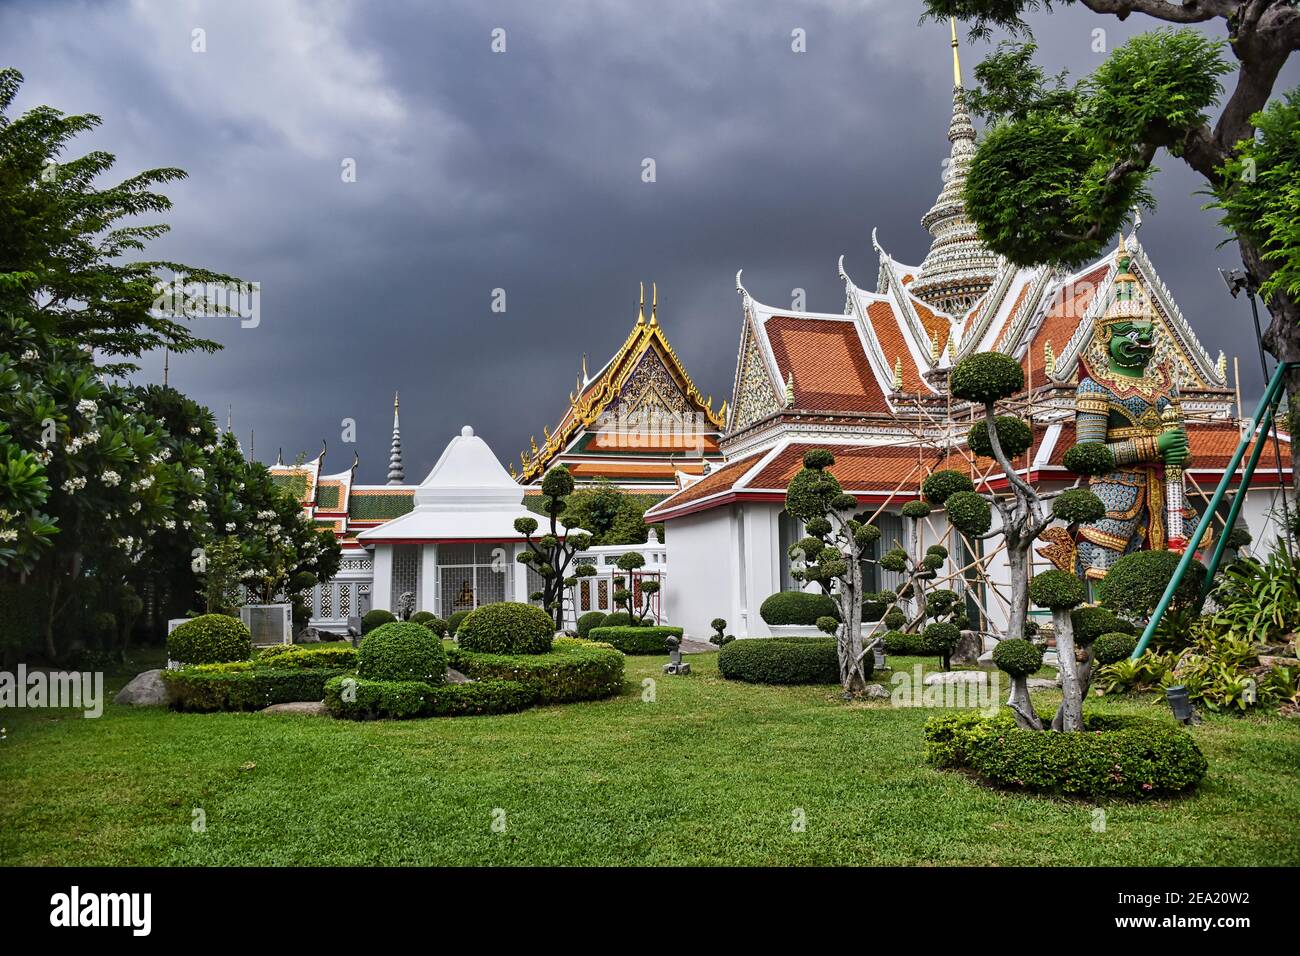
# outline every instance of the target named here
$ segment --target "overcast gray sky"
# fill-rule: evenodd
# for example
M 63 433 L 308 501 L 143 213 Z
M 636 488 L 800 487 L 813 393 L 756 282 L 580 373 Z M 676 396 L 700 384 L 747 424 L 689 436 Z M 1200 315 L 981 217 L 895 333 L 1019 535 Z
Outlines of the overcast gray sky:
M 733 280 L 738 267 L 759 300 L 788 303 L 793 288 L 807 289 L 809 310 L 840 312 L 844 298 L 835 263 L 841 253 L 858 284 L 875 287 L 872 227 L 895 258 L 919 263 L 929 242 L 918 221 L 940 189 L 952 84 L 946 24 L 919 24 L 920 0 L 694 0 L 542 3 L 270 0 L 138 0 L 131 2 L 12 0 L 0 7 L 0 62 L 26 74 L 18 109 L 40 104 L 102 115 L 104 126 L 79 144 L 116 153 L 118 178 L 154 166 L 182 166 L 191 178 L 171 188 L 173 231 L 150 252 L 261 282 L 261 323 L 250 329 L 224 318 L 201 320 L 199 332 L 226 345 L 216 356 L 172 356 L 171 382 L 224 416 L 228 404 L 246 448 L 251 428 L 262 460 L 330 446 L 329 470 L 346 468 L 353 448 L 340 442 L 341 420 L 356 419 L 361 481 L 385 480 L 393 390 L 400 390 L 408 481 L 422 478 L 452 435 L 469 422 L 507 462 L 561 415 L 585 350 L 594 369 L 621 344 L 635 318 L 638 281 L 658 281 L 661 322 L 698 385 L 718 403 L 730 393 L 741 318 Z M 1259 382 L 1247 305 L 1228 298 L 1214 267 L 1239 264 L 1197 195 L 1201 182 L 1176 159 L 1161 156 L 1157 211 L 1144 216 L 1143 241 L 1210 353 L 1240 353 L 1248 394 Z M 1045 62 L 1079 75 L 1096 67 L 1093 29 L 1103 27 L 1108 49 L 1156 23 L 1135 14 L 1126 24 L 1071 8 L 1032 20 Z M 987 48 L 962 41 L 966 77 Z M 142 376 L 160 380 L 161 356 L 150 356 Z M 791 51 L 794 29 L 806 31 L 806 53 Z M 656 183 L 641 181 L 646 157 L 656 160 Z M 495 28 L 505 29 L 505 53 L 491 50 Z M 505 314 L 490 309 L 497 288 L 506 292 Z M 355 160 L 356 182 L 343 182 L 343 160 Z M 1293 63 L 1278 88 L 1300 81 Z M 206 52 L 195 52 L 194 30 L 202 29 Z

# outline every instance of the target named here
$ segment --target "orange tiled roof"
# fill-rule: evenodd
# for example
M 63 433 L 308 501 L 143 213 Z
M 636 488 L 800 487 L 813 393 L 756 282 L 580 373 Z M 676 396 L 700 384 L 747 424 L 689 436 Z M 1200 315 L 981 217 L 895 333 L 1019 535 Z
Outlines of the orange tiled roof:
M 704 466 L 699 462 L 689 463 L 624 463 L 616 461 L 587 462 L 580 461 L 568 463 L 569 472 L 576 478 L 592 478 L 604 475 L 611 478 L 626 477 L 652 477 L 671 478 L 676 470 L 689 474 L 700 474 Z
M 867 306 L 866 313 L 890 369 L 891 376 L 896 360 L 901 359 L 903 374 L 903 389 L 909 392 L 921 392 L 926 391 L 916 364 L 896 320 L 892 305 L 884 301 L 873 301 Z
M 761 453 L 729 463 L 716 471 L 673 495 L 668 500 L 675 506 L 699 500 L 715 493 L 727 490 L 751 467 L 758 461 Z
M 863 412 L 886 412 L 888 408 L 884 395 L 869 365 L 856 330 L 852 322 L 774 315 L 764 325 L 783 382 L 793 373 L 795 405 L 800 408 L 814 410 Z
M 1048 313 L 1031 340 L 1021 361 L 1022 367 L 1028 371 L 1031 363 L 1036 370 L 1035 379 L 1041 384 L 1043 373 L 1043 350 L 1046 343 L 1051 342 L 1055 351 L 1060 352 L 1071 339 L 1108 269 L 1108 265 L 1102 265 L 1058 290 Z
M 844 447 L 819 443 L 790 443 L 746 485 L 758 489 L 784 489 L 801 467 L 804 453 L 817 448 L 829 448 L 835 456 L 835 463 L 830 469 L 846 491 L 891 491 L 903 483 L 902 494 L 907 494 L 909 484 L 913 493 L 937 462 L 938 457 L 932 450 L 910 446 L 864 446 Z
M 932 340 L 936 341 L 940 350 L 946 347 L 951 330 L 951 324 L 948 319 L 937 313 L 920 300 L 914 298 L 911 303 L 923 327 Z

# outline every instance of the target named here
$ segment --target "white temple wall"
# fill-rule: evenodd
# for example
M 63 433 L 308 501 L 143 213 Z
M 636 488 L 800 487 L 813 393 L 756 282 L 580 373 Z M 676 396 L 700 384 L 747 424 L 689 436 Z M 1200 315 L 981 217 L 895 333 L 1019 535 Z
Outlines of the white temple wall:
M 372 599 L 371 608 L 392 611 L 391 602 L 391 597 L 393 558 L 393 549 L 391 545 L 379 544 L 374 547 L 374 559 L 373 564 L 374 578 L 371 590 Z
M 712 633 L 710 621 L 719 616 L 727 619 L 730 633 L 738 634 L 741 623 L 740 585 L 740 552 L 736 545 L 736 519 L 734 507 L 714 509 L 673 520 L 667 530 L 666 549 L 672 571 L 664 592 L 665 618 L 674 625 L 683 627 L 686 636 L 699 640 L 707 640 Z

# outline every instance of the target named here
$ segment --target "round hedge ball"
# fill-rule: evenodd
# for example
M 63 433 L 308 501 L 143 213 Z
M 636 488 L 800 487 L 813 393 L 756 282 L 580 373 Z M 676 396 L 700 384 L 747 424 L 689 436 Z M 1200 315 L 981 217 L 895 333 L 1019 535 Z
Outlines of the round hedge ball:
M 1116 561 L 1097 585 L 1097 594 L 1102 604 L 1124 617 L 1134 620 L 1143 620 L 1155 608 L 1172 578 L 1181 559 L 1181 555 L 1165 550 L 1139 550 L 1124 556 Z M 1173 607 L 1186 607 L 1195 605 L 1205 578 L 1206 567 L 1198 561 L 1192 560 L 1187 571 L 1174 594 Z
M 976 537 L 987 533 L 992 523 L 992 509 L 990 503 L 980 495 L 974 492 L 959 492 L 950 496 L 945 503 L 945 510 L 951 523 L 966 535 Z
M 1067 524 L 1078 524 L 1098 521 L 1106 515 L 1105 505 L 1097 495 L 1087 488 L 1075 488 L 1064 492 L 1052 501 L 1052 513 L 1055 518 Z
M 1008 397 L 1023 389 L 1025 385 L 1024 372 L 1019 362 L 1007 354 L 998 352 L 983 352 L 964 358 L 954 367 L 949 378 L 949 388 L 954 397 L 974 403 L 984 404 Z
M 992 653 L 992 661 L 1002 671 L 1013 677 L 1030 676 L 1042 667 L 1043 651 L 1031 642 L 1022 638 L 1008 638 L 998 642 Z
M 1069 610 L 1084 602 L 1086 596 L 1082 583 L 1076 575 L 1061 570 L 1050 570 L 1042 573 L 1034 577 L 1030 584 L 1030 596 L 1035 605 L 1054 611 Z
M 1136 647 L 1136 640 L 1132 635 L 1118 632 L 1102 634 L 1093 642 L 1093 651 L 1096 662 L 1101 665 L 1116 663 L 1129 657 Z
M 220 614 L 206 614 L 187 621 L 177 626 L 167 637 L 167 652 L 170 660 L 185 664 L 206 664 L 250 660 L 252 655 L 251 636 L 249 630 L 239 619 Z
M 375 609 L 366 613 L 362 619 L 362 634 L 364 635 L 377 628 L 386 624 L 396 621 L 396 616 L 387 610 L 381 609 Z
M 765 623 L 774 626 L 794 625 L 805 626 L 816 626 L 821 617 L 834 617 L 838 619 L 839 613 L 838 605 L 832 597 L 824 593 L 797 591 L 780 591 L 768 596 L 760 605 L 760 616 Z
M 1072 611 L 1071 618 L 1075 641 L 1080 644 L 1089 644 L 1104 634 L 1122 631 L 1121 623 L 1114 613 L 1104 607 L 1096 606 L 1085 606 Z
M 577 619 L 576 625 L 577 633 L 580 638 L 587 638 L 590 630 L 596 627 L 602 626 L 606 616 L 602 611 L 591 611 L 583 614 Z M 725 629 L 725 621 L 723 626 Z
M 1026 452 L 1032 443 L 1033 437 L 1031 427 L 1020 418 L 1004 415 L 994 417 L 993 421 L 1002 450 L 1010 458 L 1014 458 Z M 976 422 L 968 431 L 968 444 L 972 452 L 980 456 L 988 458 L 994 457 L 988 430 L 988 420 Z
M 472 652 L 512 655 L 521 654 L 545 654 L 551 650 L 555 631 L 554 621 L 544 610 L 531 605 L 513 602 L 502 602 L 480 606 L 475 609 L 461 625 L 458 632 L 460 647 Z
M 1089 476 L 1105 474 L 1115 470 L 1115 463 L 1113 454 L 1105 444 L 1100 442 L 1086 442 L 1076 444 L 1067 450 L 1063 458 L 1063 466 L 1076 474 Z
M 804 454 L 803 459 L 803 465 L 807 468 L 817 470 L 823 469 L 832 466 L 835 460 L 833 454 L 828 449 L 812 449 Z
M 447 665 L 446 656 L 440 639 L 422 625 L 409 622 L 394 622 L 378 627 L 363 638 L 357 650 L 357 675 L 363 679 L 381 681 L 418 681 L 435 685 L 444 684 Z
M 901 509 L 902 516 L 913 519 L 923 519 L 930 515 L 932 510 L 929 504 L 924 501 L 916 500 L 918 501 L 910 501 L 904 504 Z
M 928 625 L 922 632 L 922 647 L 927 653 L 939 656 L 946 656 L 952 653 L 960 643 L 961 637 L 961 631 L 956 625 L 945 622 L 938 622 Z
M 974 492 L 974 485 L 971 478 L 965 473 L 952 469 L 942 469 L 931 473 L 922 483 L 922 494 L 927 501 L 936 506 L 942 506 L 951 495 L 961 492 Z
M 448 633 L 453 636 L 457 634 L 459 627 L 468 616 L 470 612 L 469 610 L 460 610 L 452 613 L 447 620 L 448 626 Z

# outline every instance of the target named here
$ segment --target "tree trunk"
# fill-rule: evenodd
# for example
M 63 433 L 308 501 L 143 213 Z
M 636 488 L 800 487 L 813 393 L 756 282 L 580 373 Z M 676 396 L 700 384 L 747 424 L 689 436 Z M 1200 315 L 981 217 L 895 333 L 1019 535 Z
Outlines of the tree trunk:
M 1070 612 L 1053 612 L 1059 672 L 1061 676 L 1063 699 L 1052 726 L 1055 731 L 1076 732 L 1083 730 L 1081 687 Z
M 859 548 L 846 528 L 844 534 L 848 544 L 849 572 L 846 579 L 840 579 L 839 602 L 842 622 L 838 644 L 840 669 L 843 691 L 846 696 L 856 696 L 865 691 L 866 681 L 863 666 L 863 646 L 861 630 L 861 607 L 862 581 Z
M 1006 704 L 1011 710 L 1018 726 L 1022 728 L 1040 731 L 1044 729 L 1030 699 L 1026 676 L 1012 676 L 1012 688 Z
M 1008 539 L 1006 549 L 1011 588 L 1006 636 L 1010 638 L 1024 638 L 1029 605 L 1028 589 L 1029 546 L 1020 546 L 1020 542 Z

